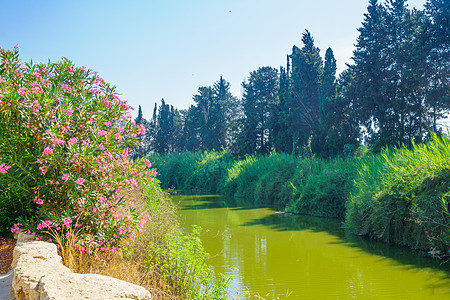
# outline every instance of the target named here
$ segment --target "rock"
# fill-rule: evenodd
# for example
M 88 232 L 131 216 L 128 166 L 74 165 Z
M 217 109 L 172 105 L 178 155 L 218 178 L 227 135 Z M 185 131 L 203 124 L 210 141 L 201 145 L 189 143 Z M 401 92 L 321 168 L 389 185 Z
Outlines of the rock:
M 17 243 L 27 242 L 32 241 L 36 239 L 36 237 L 32 235 L 26 234 L 24 232 L 20 231 L 18 235 L 14 234 L 14 238 L 18 239 L 17 240 Z
M 40 282 L 40 299 L 47 300 L 72 299 L 90 299 L 94 300 L 115 299 L 151 299 L 151 295 L 145 288 L 123 281 L 113 278 L 105 276 L 93 274 L 79 274 L 72 273 L 68 274 L 50 274 L 42 278 Z
M 126 282 L 106 276 L 91 274 L 79 274 L 73 273 L 66 267 L 62 265 L 61 258 L 57 253 L 56 245 L 50 243 L 39 241 L 33 241 L 31 242 L 18 242 L 14 250 L 13 261 L 12 265 L 13 269 L 13 276 L 11 292 L 12 297 L 18 300 L 41 299 L 39 300 L 88 299 L 133 299 L 137 300 L 144 299 L 151 299 L 151 295 L 145 288 Z
M 40 293 L 39 284 L 42 277 L 51 274 L 60 274 L 71 273 L 71 271 L 61 263 L 61 257 L 57 255 L 57 250 L 56 245 L 40 241 L 35 241 L 33 242 L 26 242 L 18 243 L 14 250 L 12 267 L 14 268 L 11 292 L 15 297 L 17 299 L 38 299 Z

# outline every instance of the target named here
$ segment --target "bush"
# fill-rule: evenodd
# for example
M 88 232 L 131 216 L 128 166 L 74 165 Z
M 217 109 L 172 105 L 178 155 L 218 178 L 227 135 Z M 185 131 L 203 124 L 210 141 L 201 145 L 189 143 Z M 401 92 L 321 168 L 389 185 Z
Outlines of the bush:
M 227 174 L 228 169 L 232 162 L 232 155 L 226 150 L 219 152 L 217 151 L 203 152 L 195 167 L 195 170 L 192 176 L 188 182 L 189 186 L 193 189 L 204 192 L 213 193 L 217 193 L 222 186 Z
M 291 199 L 293 190 L 291 183 L 292 176 L 295 171 L 297 160 L 290 155 L 273 153 L 268 156 L 254 157 L 250 156 L 243 160 L 235 162 L 229 170 L 227 179 L 224 188 L 227 195 L 246 199 L 254 203 L 259 205 L 263 204 L 284 209 L 287 202 Z
M 359 165 L 359 161 L 351 158 L 345 159 L 337 158 L 327 162 L 319 159 L 302 159 L 299 163 L 292 181 L 295 191 L 291 201 L 288 205 L 287 209 L 292 212 L 303 214 L 344 219 L 345 213 L 345 203 L 349 198 L 353 189 L 353 181 L 356 175 L 356 171 Z
M 61 62 L 44 64 L 26 63 L 23 67 L 20 63 L 18 48 L 11 51 L 0 49 L 0 154 L 1 158 L 0 173 L 0 226 L 3 235 L 16 222 L 12 231 L 17 232 L 19 228 L 30 231 L 39 239 L 59 238 L 62 242 L 76 233 L 81 251 L 94 252 L 114 251 L 133 240 L 137 232 L 147 220 L 146 216 L 133 213 L 133 202 L 124 202 L 123 195 L 133 190 L 140 180 L 155 189 L 159 186 L 153 181 L 155 175 L 148 160 L 133 162 L 127 159 L 130 147 L 137 145 L 136 135 L 144 132 L 144 128 L 129 121 L 131 117 L 127 113 L 129 106 L 117 96 L 115 90 L 93 71 L 75 67 L 70 61 L 64 58 Z M 129 208 L 127 213 L 118 213 L 123 206 Z
M 201 158 L 201 153 L 199 152 L 192 153 L 188 152 L 184 153 L 175 152 L 162 156 L 156 153 L 148 156 L 148 158 L 152 161 L 154 166 L 158 172 L 162 187 L 166 189 L 172 188 L 188 190 L 192 189 L 190 182 L 193 175 L 196 169 L 198 162 Z

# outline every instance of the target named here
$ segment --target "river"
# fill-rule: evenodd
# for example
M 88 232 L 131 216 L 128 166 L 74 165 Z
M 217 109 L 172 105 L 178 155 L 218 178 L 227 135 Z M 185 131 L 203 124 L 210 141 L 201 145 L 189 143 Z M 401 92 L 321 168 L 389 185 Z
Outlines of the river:
M 443 265 L 438 261 L 420 255 L 409 250 L 351 235 L 339 221 L 321 218 L 298 216 L 280 213 L 273 209 L 263 207 L 257 208 L 229 202 L 219 196 L 197 195 L 195 196 L 175 196 L 174 200 L 179 202 L 182 225 L 187 231 L 193 225 L 200 225 L 203 229 L 202 238 L 205 248 L 212 256 L 209 262 L 219 271 L 231 277 L 231 286 L 232 292 L 238 293 L 240 298 L 250 298 L 259 295 L 267 299 L 407 299 L 450 299 L 450 264 Z

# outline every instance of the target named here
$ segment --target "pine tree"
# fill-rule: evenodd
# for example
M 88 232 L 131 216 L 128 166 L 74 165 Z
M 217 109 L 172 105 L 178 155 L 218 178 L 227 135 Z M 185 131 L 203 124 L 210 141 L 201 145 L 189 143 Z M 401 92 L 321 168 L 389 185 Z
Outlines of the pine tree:
M 193 152 L 197 151 L 201 149 L 201 143 L 199 131 L 200 116 L 199 111 L 195 106 L 191 105 L 188 110 L 185 117 L 182 138 L 183 136 L 183 144 L 182 149 L 185 151 Z
M 323 66 L 319 48 L 314 46 L 314 40 L 310 32 L 306 30 L 302 37 L 303 46 L 301 49 L 294 46 L 290 56 L 292 68 L 291 81 L 291 89 L 290 89 L 288 122 L 293 139 L 293 153 L 299 153 L 301 147 L 306 147 L 314 130 L 318 123 L 319 107 L 319 84 Z
M 164 99 L 162 99 L 161 104 L 158 111 L 157 120 L 157 125 L 155 138 L 153 148 L 155 152 L 162 154 L 166 154 L 171 152 L 171 146 L 173 142 L 173 117 L 171 117 L 171 109 L 169 105 L 165 103 Z
M 217 111 L 214 118 L 216 122 L 216 128 L 215 130 L 217 138 L 217 144 L 216 149 L 219 149 L 223 147 L 228 146 L 233 142 L 236 134 L 236 121 L 240 111 L 240 107 L 238 102 L 236 98 L 231 93 L 230 88 L 230 84 L 221 77 L 214 85 L 214 94 L 216 105 Z
M 369 0 L 368 12 L 364 16 L 362 27 L 358 28 L 360 34 L 357 40 L 356 49 L 353 54 L 354 65 L 350 66 L 351 72 L 354 76 L 354 81 L 353 88 L 356 88 L 352 94 L 355 98 L 351 100 L 358 110 L 359 118 L 364 126 L 369 136 L 369 141 L 375 150 L 380 149 L 383 145 L 390 144 L 388 139 L 392 136 L 389 115 L 385 113 L 391 109 L 389 99 L 385 96 L 384 84 L 389 76 L 386 73 L 389 63 L 388 34 L 385 20 L 387 12 L 385 8 L 378 4 L 377 0 Z
M 311 151 L 322 157 L 327 157 L 334 154 L 327 151 L 328 145 L 326 146 L 327 136 L 337 121 L 333 113 L 335 108 L 333 105 L 336 99 L 336 87 L 335 83 L 336 79 L 336 69 L 337 71 L 336 61 L 332 49 L 328 48 L 326 51 L 323 72 L 321 76 L 319 87 L 319 109 L 318 118 L 313 130 L 311 140 Z
M 250 154 L 255 152 L 263 154 L 270 152 L 273 148 L 273 124 L 271 124 L 274 118 L 272 117 L 276 112 L 276 107 L 278 104 L 278 91 L 279 85 L 278 70 L 271 67 L 262 67 L 257 70 L 250 73 L 250 76 L 247 82 L 243 82 L 244 93 L 242 102 L 245 116 L 243 120 L 243 129 L 237 141 L 239 145 L 239 154 Z
M 273 138 L 273 142 L 275 150 L 286 153 L 292 153 L 292 136 L 289 130 L 288 120 L 289 112 L 289 91 L 290 87 L 289 82 L 289 77 L 288 73 L 284 67 L 280 67 L 280 80 L 279 91 L 278 95 L 279 99 L 279 103 L 275 107 L 274 113 L 271 115 L 272 119 L 271 122 L 272 126 Z M 288 62 L 289 65 L 289 59 Z
M 143 117 L 141 105 L 139 105 L 138 114 L 137 118 L 135 120 L 135 124 L 141 124 Z
M 429 41 L 427 54 L 427 65 L 429 84 L 426 96 L 426 103 L 429 108 L 431 117 L 431 129 L 437 131 L 437 125 L 439 120 L 445 117 L 445 114 L 450 113 L 450 63 L 450 2 L 447 0 L 428 0 L 425 6 L 425 11 L 430 19 L 427 28 L 429 36 L 424 35 L 424 40 Z

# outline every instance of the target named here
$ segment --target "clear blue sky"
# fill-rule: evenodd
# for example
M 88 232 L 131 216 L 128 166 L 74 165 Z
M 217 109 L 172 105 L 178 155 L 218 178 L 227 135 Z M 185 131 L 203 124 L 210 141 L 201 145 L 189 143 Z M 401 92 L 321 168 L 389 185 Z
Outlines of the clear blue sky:
M 56 61 L 66 56 L 78 66 L 84 65 L 97 71 L 108 82 L 116 85 L 124 100 L 128 100 L 132 107 L 142 106 L 145 118 L 150 118 L 154 104 L 164 98 L 166 102 L 180 108 L 186 108 L 193 103 L 192 96 L 197 93 L 198 87 L 211 85 L 222 76 L 231 83 L 232 93 L 240 97 L 242 82 L 250 72 L 262 66 L 278 67 L 286 64 L 286 55 L 290 53 L 293 45 L 301 46 L 301 35 L 306 28 L 311 32 L 323 56 L 327 47 L 333 48 L 340 73 L 345 67 L 345 63 L 349 63 L 363 17 L 368 5 L 368 0 L 226 0 L 218 1 L 208 0 L 200 1 L 146 0 L 108 1 L 80 0 L 74 1 L 52 0 L 0 0 L 0 47 L 10 49 L 16 44 L 20 46 L 22 61 Z M 409 0 L 409 7 L 422 9 L 426 0 Z

